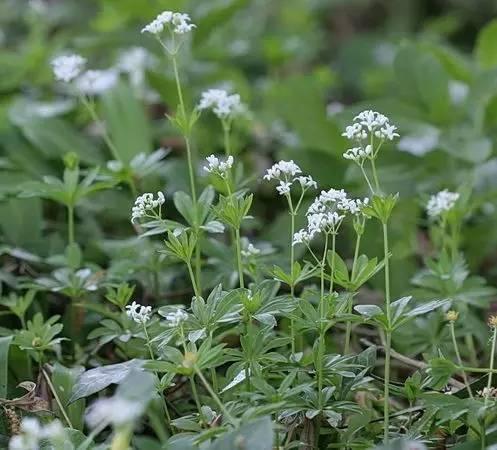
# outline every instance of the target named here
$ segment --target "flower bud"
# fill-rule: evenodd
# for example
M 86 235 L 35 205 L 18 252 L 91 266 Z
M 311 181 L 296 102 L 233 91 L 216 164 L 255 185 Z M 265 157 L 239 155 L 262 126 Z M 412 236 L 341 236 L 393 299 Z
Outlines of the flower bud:
M 451 322 L 455 322 L 458 318 L 459 314 L 457 311 L 451 310 L 449 311 L 448 311 L 446 315 L 446 319 Z

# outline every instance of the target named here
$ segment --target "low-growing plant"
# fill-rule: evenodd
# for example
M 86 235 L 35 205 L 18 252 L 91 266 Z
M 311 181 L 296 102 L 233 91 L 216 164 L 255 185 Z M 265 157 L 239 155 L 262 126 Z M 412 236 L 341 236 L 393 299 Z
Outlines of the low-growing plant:
M 86 70 L 87 59 L 70 53 L 52 60 L 54 75 L 68 95 L 74 96 L 95 125 L 112 158 L 103 169 L 80 161 L 76 152 L 65 153 L 62 180 L 52 175 L 20 184 L 17 196 L 45 199 L 60 204 L 67 214 L 51 227 L 61 225 L 64 252 L 43 257 L 12 248 L 5 249 L 8 258 L 25 262 L 7 276 L 2 275 L 1 313 L 9 328 L 0 328 L 0 367 L 1 445 L 10 449 L 185 449 L 221 450 L 246 449 L 487 448 L 497 445 L 495 429 L 497 390 L 494 386 L 497 316 L 488 314 L 488 329 L 480 326 L 496 290 L 470 272 L 463 247 L 464 230 L 472 216 L 472 193 L 469 186 L 441 190 L 424 200 L 426 234 L 431 246 L 402 298 L 392 294 L 398 244 L 392 245 L 392 229 L 403 226 L 402 212 L 397 213 L 403 195 L 390 189 L 382 158 L 402 135 L 392 118 L 371 109 L 345 114 L 342 136 L 351 146 L 343 153 L 344 165 L 325 169 L 357 175 L 356 197 L 340 186 L 330 187 L 307 175 L 298 161 L 284 159 L 261 170 L 254 166 L 243 148 L 237 148 L 236 132 L 253 119 L 241 96 L 224 89 L 207 89 L 196 102 L 185 95 L 181 60 L 202 21 L 195 25 L 186 13 L 163 11 L 141 33 L 156 40 L 172 70 L 171 94 L 178 106 L 168 109 L 165 119 L 182 137 L 188 192 L 168 187 L 155 191 L 146 176 L 159 170 L 166 151 L 127 157 L 99 110 L 116 106 L 109 93 L 127 96 L 115 70 Z M 84 217 L 100 194 L 106 203 L 98 216 L 104 218 L 115 193 L 124 196 L 130 214 L 127 229 L 104 223 L 115 240 L 93 235 L 97 217 Z M 274 245 L 257 238 L 268 219 L 258 216 L 262 190 L 271 191 L 273 184 L 287 220 L 278 224 Z M 211 154 L 201 162 L 197 127 L 213 113 L 222 155 Z

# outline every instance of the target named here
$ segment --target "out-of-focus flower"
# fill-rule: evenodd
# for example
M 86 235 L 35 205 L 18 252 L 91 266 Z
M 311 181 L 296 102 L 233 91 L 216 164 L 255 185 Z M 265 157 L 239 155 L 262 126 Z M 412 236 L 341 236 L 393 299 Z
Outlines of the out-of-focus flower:
M 72 54 L 68 55 L 62 55 L 55 58 L 51 61 L 51 63 L 55 78 L 60 81 L 66 82 L 70 82 L 80 75 L 83 70 L 86 63 L 86 59 L 77 54 Z
M 226 91 L 221 89 L 210 89 L 202 93 L 200 102 L 197 107 L 200 110 L 204 110 L 209 109 L 219 118 L 223 120 L 226 119 L 231 119 L 247 110 L 242 103 L 239 94 L 230 94 Z
M 106 70 L 88 70 L 75 80 L 75 84 L 78 91 L 83 94 L 90 95 L 100 95 L 116 85 L 119 79 L 119 74 L 117 70 L 113 69 L 108 69 Z
M 427 204 L 426 209 L 428 216 L 432 218 L 435 218 L 440 216 L 446 212 L 452 209 L 459 198 L 461 194 L 457 193 L 451 192 L 445 189 L 432 196 L 431 196 Z

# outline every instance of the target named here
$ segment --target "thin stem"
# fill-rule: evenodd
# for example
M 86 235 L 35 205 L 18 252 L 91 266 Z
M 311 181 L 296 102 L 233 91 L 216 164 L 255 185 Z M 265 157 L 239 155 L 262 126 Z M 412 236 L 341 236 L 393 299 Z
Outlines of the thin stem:
M 236 227 L 235 232 L 235 240 L 236 248 L 237 264 L 239 277 L 240 287 L 244 289 L 244 280 L 243 267 L 241 255 L 240 229 Z
M 145 322 L 142 323 L 143 327 L 145 336 L 146 337 L 147 345 L 151 359 L 151 360 L 155 361 L 155 356 L 154 356 L 149 336 L 146 326 Z M 162 398 L 164 406 L 164 410 L 166 417 L 168 421 L 168 424 L 171 428 L 172 432 L 171 419 L 165 396 L 165 394 Z M 160 380 L 158 375 L 156 373 L 156 376 L 160 387 Z
M 324 306 L 324 290 L 325 264 L 328 248 L 329 235 L 326 233 L 323 256 L 321 262 L 320 296 L 319 311 L 320 322 L 319 326 L 320 328 L 318 344 L 317 372 L 318 384 L 318 403 L 320 411 L 323 407 L 323 397 L 322 393 L 323 381 L 323 361 L 325 349 L 324 334 L 325 329 L 323 325 L 325 309 Z
M 469 351 L 469 357 L 471 365 L 476 366 L 478 365 L 477 353 L 476 350 L 473 337 L 472 334 L 468 333 L 465 336 L 465 341 Z
M 359 164 L 359 166 L 364 177 L 370 190 L 373 195 L 375 191 L 372 186 L 368 176 L 367 175 L 364 169 L 363 164 Z
M 230 157 L 231 153 L 231 149 L 230 132 L 231 128 L 230 123 L 229 123 L 225 120 L 222 121 L 223 131 L 224 145 L 225 155 Z
M 390 280 L 389 257 L 389 253 L 388 230 L 387 223 L 383 223 L 384 258 L 385 264 L 384 270 L 385 276 L 385 305 L 387 318 L 388 328 L 386 331 L 385 354 L 385 370 L 384 377 L 385 381 L 384 388 L 384 439 L 386 445 L 389 441 L 389 391 L 390 369 L 391 339 L 391 328 L 390 293 Z
M 199 369 L 196 366 L 194 369 L 196 373 L 204 385 L 206 389 L 212 398 L 229 421 L 232 425 L 236 425 L 237 423 L 236 419 L 232 416 L 221 401 Z
M 188 270 L 190 277 L 191 281 L 195 296 L 198 297 L 200 297 L 201 296 L 199 291 L 198 288 L 194 273 L 190 262 L 189 261 L 185 264 L 187 264 Z
M 451 333 L 452 341 L 456 355 L 459 366 L 463 366 L 463 363 L 460 354 L 455 334 L 455 330 L 454 321 L 450 321 L 450 329 Z M 467 376 L 464 370 L 461 373 L 462 377 L 470 398 L 473 398 L 473 396 Z
M 74 206 L 72 205 L 68 205 L 67 207 L 68 223 L 68 242 L 71 246 L 75 241 L 74 222 Z
M 290 294 L 293 300 L 295 296 L 294 269 L 294 262 L 295 254 L 293 242 L 293 236 L 295 233 L 295 215 L 292 210 L 290 214 L 291 218 L 290 246 L 290 271 L 291 277 Z M 294 318 L 292 317 L 290 322 L 291 342 L 291 351 L 293 355 L 296 350 L 295 327 Z M 291 203 L 291 199 L 289 199 L 290 205 Z
M 374 157 L 373 159 L 372 157 L 371 162 L 373 177 L 376 189 L 376 193 L 380 192 L 380 187 L 375 164 Z
M 334 281 L 335 261 L 336 241 L 336 233 L 332 233 L 332 252 L 330 270 L 331 271 L 330 276 L 329 294 L 331 295 L 333 293 Z
M 201 407 L 201 404 L 198 395 L 194 378 L 193 374 L 190 378 L 191 387 L 193 395 L 196 405 L 198 411 L 201 419 L 203 421 L 205 421 L 204 418 Z
M 485 398 L 485 406 L 487 406 L 490 393 L 490 390 L 492 386 L 492 379 L 494 364 L 496 346 L 497 334 L 497 327 L 493 325 L 492 344 L 490 359 L 490 368 L 488 377 L 487 388 L 487 392 Z
M 351 280 L 355 280 L 355 275 L 358 257 L 359 255 L 360 246 L 362 234 L 357 233 L 356 237 L 356 241 L 353 261 L 351 275 Z M 344 355 L 349 353 L 351 333 L 352 327 L 352 322 L 347 320 L 346 327 L 346 332 L 344 350 Z M 353 297 L 351 292 L 348 308 L 348 314 L 352 314 L 353 301 Z
M 62 403 L 50 378 L 44 369 L 41 369 L 43 375 L 52 393 L 61 413 L 63 416 L 65 421 L 70 428 L 74 428 Z

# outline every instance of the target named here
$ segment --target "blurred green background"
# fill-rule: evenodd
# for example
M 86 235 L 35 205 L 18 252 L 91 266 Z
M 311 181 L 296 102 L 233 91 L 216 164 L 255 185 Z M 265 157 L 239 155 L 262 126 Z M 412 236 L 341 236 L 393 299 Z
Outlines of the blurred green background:
M 65 246 L 65 210 L 50 202 L 16 197 L 23 182 L 62 173 L 64 153 L 77 152 L 83 167 L 101 166 L 105 170 L 110 155 L 84 109 L 53 79 L 49 60 L 64 51 L 76 51 L 88 59 L 90 68 L 118 67 L 121 79 L 119 87 L 104 95 L 97 105 L 112 135 L 127 161 L 142 152 L 148 154 L 161 147 L 171 150 L 167 157 L 139 177 L 139 191 L 163 189 L 169 196 L 178 189 L 189 190 L 182 141 L 164 115 L 177 104 L 171 68 L 156 41 L 139 33 L 142 27 L 164 9 L 187 11 L 198 27 L 192 34 L 192 43 L 181 51 L 180 68 L 189 103 L 194 106 L 204 89 L 222 86 L 240 94 L 252 116 L 235 127 L 235 151 L 244 162 L 246 174 L 253 174 L 251 189 L 258 191 L 252 213 L 257 218 L 245 233 L 260 242 L 269 242 L 276 248 L 287 244 L 287 215 L 273 188 L 258 181 L 273 160 L 292 158 L 317 179 L 322 188 L 343 186 L 357 195 L 366 195 L 359 173 L 341 157 L 349 144 L 340 134 L 357 111 L 371 108 L 387 114 L 398 127 L 402 138 L 382 151 L 380 175 L 387 190 L 402 196 L 393 221 L 393 287 L 397 295 L 409 289 L 409 281 L 430 249 L 423 206 L 428 195 L 446 187 L 471 194 L 463 244 L 471 269 L 492 280 L 495 276 L 497 165 L 495 144 L 497 135 L 497 20 L 497 2 L 490 0 L 208 0 L 182 1 L 132 0 L 1 0 L 0 7 L 0 241 L 2 253 L 12 255 L 20 249 L 45 258 L 62 253 Z M 101 192 L 77 210 L 77 239 L 84 247 L 85 257 L 117 273 L 128 273 L 140 260 L 128 214 L 133 201 L 125 188 Z M 222 134 L 216 118 L 204 115 L 195 130 L 195 148 L 200 157 L 222 151 Z M 367 253 L 380 254 L 380 240 L 376 228 L 370 226 Z M 339 244 L 341 253 L 350 254 L 350 243 L 345 233 Z M 16 283 L 6 265 L 0 274 L 3 283 Z M 126 264 L 116 256 L 124 254 L 130 258 Z

